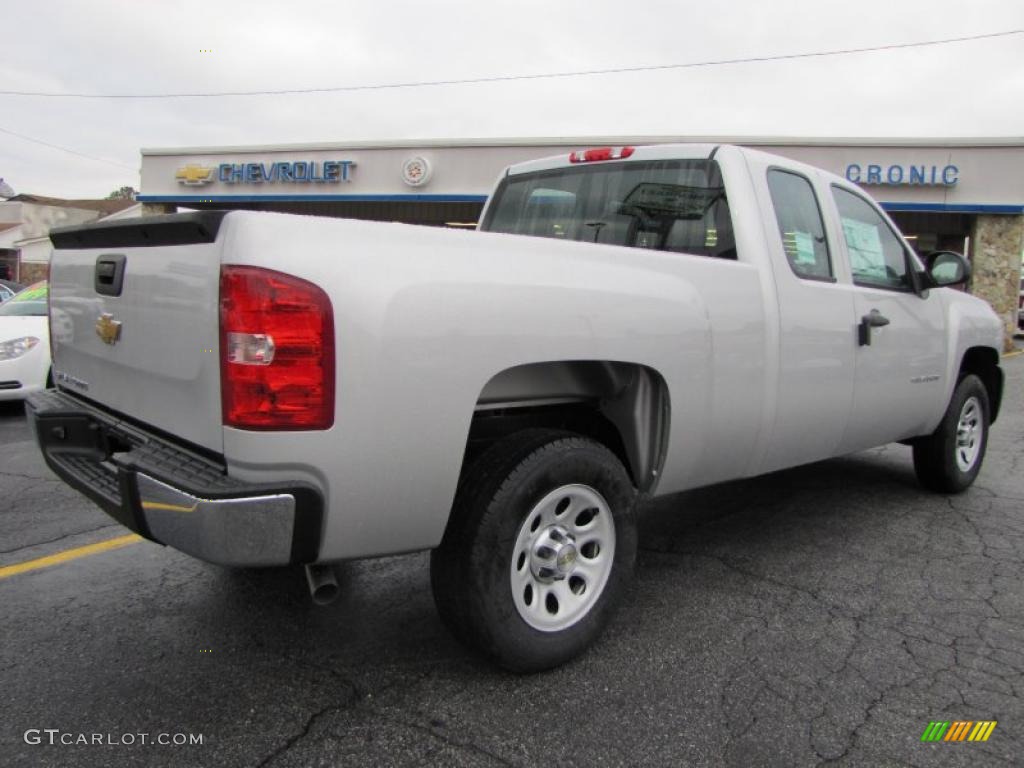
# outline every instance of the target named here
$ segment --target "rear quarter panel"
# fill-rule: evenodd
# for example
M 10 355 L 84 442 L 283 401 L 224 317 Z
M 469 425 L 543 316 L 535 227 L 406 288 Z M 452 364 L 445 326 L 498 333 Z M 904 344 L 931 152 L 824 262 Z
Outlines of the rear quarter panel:
M 306 477 L 326 491 L 328 513 L 321 556 L 325 561 L 435 547 L 443 534 L 454 495 L 474 405 L 487 382 L 499 372 L 522 364 L 558 360 L 605 360 L 638 363 L 658 371 L 668 383 L 673 422 L 660 490 L 670 491 L 744 473 L 751 434 L 761 423 L 765 342 L 761 277 L 753 265 L 684 255 L 493 234 L 363 222 L 237 212 L 224 244 L 224 261 L 282 270 L 324 286 L 333 302 L 337 351 L 335 424 L 329 431 L 300 433 L 256 433 L 224 429 L 224 449 L 231 473 L 248 481 Z

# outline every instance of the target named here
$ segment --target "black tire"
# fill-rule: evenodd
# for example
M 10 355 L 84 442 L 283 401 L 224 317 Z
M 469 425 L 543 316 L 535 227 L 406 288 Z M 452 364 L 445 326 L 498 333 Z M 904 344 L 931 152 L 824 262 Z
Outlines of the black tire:
M 920 483 L 930 490 L 942 493 L 958 493 L 964 491 L 973 483 L 981 468 L 987 446 L 990 415 L 990 408 L 987 390 L 979 378 L 972 374 L 962 377 L 955 389 L 944 417 L 935 431 L 929 436 L 917 440 L 913 446 L 914 468 Z M 972 463 L 965 469 L 958 460 L 958 428 L 965 405 L 973 398 L 978 407 L 978 426 L 980 431 L 975 440 L 977 451 Z
M 568 661 L 586 649 L 602 631 L 633 572 L 637 547 L 636 514 L 637 494 L 621 462 L 603 444 L 566 432 L 535 429 L 516 433 L 494 444 L 475 461 L 459 488 L 444 539 L 431 555 L 431 579 L 435 602 L 443 621 L 459 640 L 507 670 L 523 673 L 548 669 Z M 605 501 L 613 521 L 600 524 L 614 528 L 614 556 L 607 561 L 605 583 L 578 605 L 590 605 L 571 625 L 556 631 L 536 629 L 524 620 L 512 591 L 513 563 L 520 535 L 535 536 L 525 528 L 528 517 L 541 517 L 534 507 L 554 490 L 572 485 L 593 490 Z M 572 528 L 580 536 L 579 563 L 574 548 L 571 563 L 584 566 L 585 535 Z M 540 591 L 554 585 L 540 586 L 536 598 L 540 602 Z M 572 574 L 561 583 L 572 584 Z

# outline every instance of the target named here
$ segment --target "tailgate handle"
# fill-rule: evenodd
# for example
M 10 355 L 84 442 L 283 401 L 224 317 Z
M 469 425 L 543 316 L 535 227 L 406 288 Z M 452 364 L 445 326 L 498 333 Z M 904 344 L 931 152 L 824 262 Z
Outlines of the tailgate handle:
M 97 294 L 112 296 L 120 296 L 122 292 L 124 275 L 126 263 L 126 256 L 122 254 L 99 255 L 96 262 L 95 270 L 94 287 Z

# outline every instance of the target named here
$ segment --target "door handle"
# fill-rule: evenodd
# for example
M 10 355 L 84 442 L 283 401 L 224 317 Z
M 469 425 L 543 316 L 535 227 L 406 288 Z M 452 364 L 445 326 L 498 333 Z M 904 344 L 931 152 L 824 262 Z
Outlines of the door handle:
M 860 346 L 871 345 L 871 329 L 883 327 L 889 324 L 890 320 L 879 312 L 877 309 L 873 309 L 867 314 L 862 317 L 861 322 L 858 328 L 858 338 Z

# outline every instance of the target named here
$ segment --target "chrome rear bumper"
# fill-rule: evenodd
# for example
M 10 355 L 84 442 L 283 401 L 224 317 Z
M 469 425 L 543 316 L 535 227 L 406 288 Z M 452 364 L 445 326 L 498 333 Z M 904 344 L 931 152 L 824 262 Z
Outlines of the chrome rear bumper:
M 223 462 L 126 421 L 83 400 L 53 389 L 30 396 L 25 408 L 48 466 L 62 479 L 94 501 L 119 522 L 143 536 L 206 561 L 231 566 L 266 566 L 316 562 L 321 538 L 322 500 L 319 491 L 303 483 L 248 484 L 229 477 Z
M 173 487 L 140 472 L 136 477 L 142 517 L 152 538 L 200 559 L 226 565 L 270 565 L 289 563 L 295 513 L 295 497 L 287 493 L 224 499 L 203 499 Z

